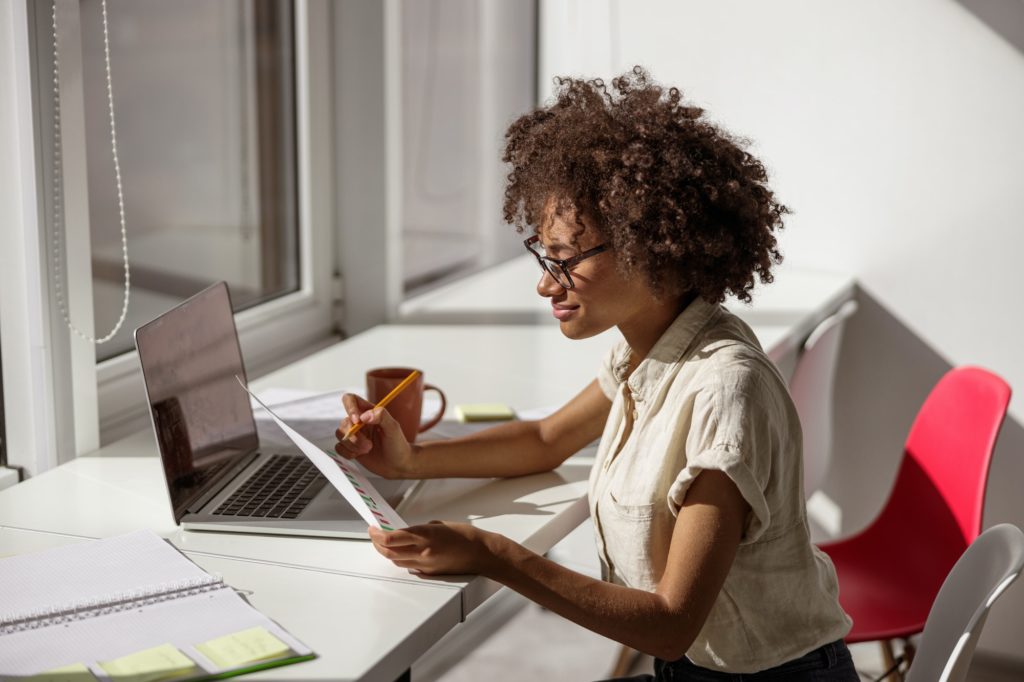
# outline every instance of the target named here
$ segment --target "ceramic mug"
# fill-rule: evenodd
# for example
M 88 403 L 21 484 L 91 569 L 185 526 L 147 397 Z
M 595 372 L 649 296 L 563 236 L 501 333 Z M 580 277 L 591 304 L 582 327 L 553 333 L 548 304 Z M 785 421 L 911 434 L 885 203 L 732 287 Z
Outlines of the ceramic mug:
M 399 424 L 406 439 L 412 444 L 419 434 L 435 426 L 442 418 L 446 409 L 446 398 L 444 393 L 434 385 L 426 384 L 421 370 L 416 379 L 393 399 L 385 409 Z M 366 375 L 367 400 L 373 404 L 377 403 L 387 395 L 412 372 L 414 368 L 386 367 L 369 370 Z M 435 390 L 441 399 L 440 409 L 435 416 L 421 423 L 424 391 Z

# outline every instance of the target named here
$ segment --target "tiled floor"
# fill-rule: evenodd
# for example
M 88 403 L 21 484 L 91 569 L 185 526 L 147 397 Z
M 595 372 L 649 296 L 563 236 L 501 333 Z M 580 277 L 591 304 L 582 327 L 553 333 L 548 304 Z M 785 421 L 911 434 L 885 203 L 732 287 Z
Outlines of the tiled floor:
M 502 628 L 441 677 L 439 682 L 520 682 L 524 680 L 579 682 L 604 679 L 608 675 L 618 650 L 617 644 L 577 626 L 532 604 L 520 611 Z M 878 644 L 870 643 L 851 646 L 851 652 L 864 680 L 875 679 L 882 670 Z M 1018 682 L 1024 678 L 1024 672 L 1009 673 L 972 670 L 968 679 L 972 682 Z M 632 674 L 651 673 L 651 660 L 645 657 L 639 661 Z

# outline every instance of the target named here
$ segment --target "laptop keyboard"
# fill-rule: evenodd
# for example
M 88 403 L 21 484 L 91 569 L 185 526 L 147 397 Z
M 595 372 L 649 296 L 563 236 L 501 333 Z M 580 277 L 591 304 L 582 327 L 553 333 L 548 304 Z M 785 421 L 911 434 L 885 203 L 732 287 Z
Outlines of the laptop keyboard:
M 326 480 L 306 457 L 272 455 L 239 489 L 213 511 L 213 515 L 294 519 L 299 515 L 325 484 Z

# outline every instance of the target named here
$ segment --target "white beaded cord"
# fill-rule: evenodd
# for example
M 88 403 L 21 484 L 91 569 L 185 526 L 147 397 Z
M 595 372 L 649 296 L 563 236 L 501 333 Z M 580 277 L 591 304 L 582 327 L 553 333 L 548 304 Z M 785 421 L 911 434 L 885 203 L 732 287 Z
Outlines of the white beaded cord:
M 53 157 L 53 226 L 53 248 L 55 291 L 59 309 L 69 329 L 82 340 L 98 345 L 107 342 L 117 334 L 126 319 L 129 302 L 130 279 L 122 182 L 117 145 L 112 89 L 108 20 L 106 0 L 101 0 L 103 27 L 107 95 L 111 141 L 119 214 L 124 274 L 123 302 L 119 318 L 110 332 L 100 338 L 88 335 L 78 329 L 71 320 L 64 296 L 62 274 L 62 259 L 61 255 L 62 227 L 61 207 L 63 202 L 62 194 L 61 119 L 59 79 L 59 64 L 57 0 L 52 1 L 53 50 L 54 126 Z

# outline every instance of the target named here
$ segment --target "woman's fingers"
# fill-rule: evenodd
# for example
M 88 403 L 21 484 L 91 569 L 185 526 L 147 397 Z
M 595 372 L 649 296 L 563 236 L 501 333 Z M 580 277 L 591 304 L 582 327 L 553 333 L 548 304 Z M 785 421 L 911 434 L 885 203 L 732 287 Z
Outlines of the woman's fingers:
M 372 430 L 369 425 L 364 423 L 363 428 L 358 432 L 349 436 L 348 433 L 353 425 L 360 422 L 357 410 L 356 416 L 347 416 L 341 421 L 338 428 L 335 433 L 336 439 L 340 444 L 345 444 L 347 450 L 357 455 L 369 452 L 372 448 L 372 442 L 370 438 L 372 434 Z M 347 397 L 352 394 L 346 394 Z M 339 454 L 345 454 L 340 451 Z
M 408 569 L 410 573 L 428 575 L 432 575 L 431 570 L 424 566 L 423 566 L 421 562 L 417 560 L 394 560 L 393 563 L 398 567 Z
M 354 393 L 346 393 L 341 396 L 341 404 L 352 423 L 358 422 L 361 414 L 374 409 L 374 403 L 369 400 L 360 397 Z
M 346 414 L 350 416 L 356 416 L 368 410 L 372 409 L 375 405 L 355 394 L 349 393 L 342 394 L 342 403 Z
M 384 531 L 378 528 L 370 527 L 369 532 L 370 536 L 375 545 L 391 548 L 400 548 L 411 547 L 419 549 L 426 545 L 425 538 L 402 529 L 390 531 Z
M 353 446 L 346 442 L 343 441 L 335 443 L 334 450 L 336 454 L 346 459 L 354 459 L 365 453 L 358 450 Z
M 472 567 L 464 557 L 460 557 L 458 552 L 453 553 L 437 545 L 436 529 L 447 527 L 430 524 L 392 531 L 386 531 L 371 527 L 369 532 L 375 551 L 398 567 L 405 568 L 412 573 L 427 575 L 473 573 Z
M 346 417 L 337 430 L 335 434 L 337 442 L 335 449 L 340 454 L 350 453 L 354 455 L 367 454 L 372 448 L 372 441 L 365 435 L 364 430 L 350 436 L 346 437 L 351 424 Z M 343 448 L 347 452 L 342 452 L 339 447 Z
M 417 569 L 417 572 L 425 572 L 432 567 L 428 557 L 423 551 L 416 548 L 405 548 L 395 549 L 374 545 L 379 554 L 390 561 L 395 565 L 402 568 Z
M 391 533 L 385 533 L 376 529 L 371 529 L 370 535 L 375 549 L 380 555 L 391 561 L 397 566 L 408 568 L 422 568 L 426 557 L 427 550 L 418 543 L 419 539 L 414 536 L 410 538 L 400 537 L 396 539 L 390 538 Z
M 360 417 L 373 409 L 374 405 L 368 401 L 354 394 L 348 393 L 342 395 L 342 402 L 346 417 L 342 420 L 336 433 L 336 437 L 340 441 L 348 440 L 368 451 L 372 445 L 368 437 L 361 432 L 354 434 L 346 439 L 346 434 L 353 425 L 367 421 Z
M 336 433 L 337 442 L 334 447 L 335 452 L 342 456 L 350 459 L 356 457 L 366 454 L 372 449 L 372 445 L 369 440 L 364 439 L 360 441 L 353 438 L 344 438 L 344 429 L 339 429 Z

